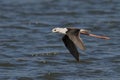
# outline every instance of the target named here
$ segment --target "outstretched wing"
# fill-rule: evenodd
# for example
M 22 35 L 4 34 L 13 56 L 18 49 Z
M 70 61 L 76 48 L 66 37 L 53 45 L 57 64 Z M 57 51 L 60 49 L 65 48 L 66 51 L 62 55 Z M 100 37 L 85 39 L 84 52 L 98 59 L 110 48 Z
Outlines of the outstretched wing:
M 75 45 L 72 41 L 73 40 L 69 39 L 69 38 L 66 34 L 62 39 L 65 45 L 70 52 L 75 58 L 78 62 L 79 60 L 79 53 Z
M 74 44 L 82 50 L 85 50 L 86 49 L 84 44 L 81 38 L 80 39 L 80 34 L 79 30 L 70 30 L 72 31 L 67 34 L 69 38 L 73 41 Z

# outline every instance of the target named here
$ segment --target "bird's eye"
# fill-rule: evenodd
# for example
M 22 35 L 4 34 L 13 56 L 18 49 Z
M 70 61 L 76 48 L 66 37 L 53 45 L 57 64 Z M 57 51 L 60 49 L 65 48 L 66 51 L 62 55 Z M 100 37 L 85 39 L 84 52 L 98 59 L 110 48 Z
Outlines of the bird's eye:
M 56 29 L 53 30 L 56 31 Z

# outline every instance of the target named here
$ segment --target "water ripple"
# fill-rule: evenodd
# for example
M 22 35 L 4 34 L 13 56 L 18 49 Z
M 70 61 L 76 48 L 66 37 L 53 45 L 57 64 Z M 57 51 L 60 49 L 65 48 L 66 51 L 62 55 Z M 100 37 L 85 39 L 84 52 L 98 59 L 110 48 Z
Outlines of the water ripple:
M 0 60 L 0 76 L 1 74 L 0 80 L 38 80 L 42 79 L 44 80 L 48 79 L 55 80 L 93 80 L 120 80 L 120 67 L 119 63 L 120 63 L 119 45 L 120 41 L 119 37 L 120 31 L 120 26 L 119 28 L 120 22 L 119 14 L 120 12 L 119 8 L 120 0 L 93 0 L 95 1 L 89 0 L 33 0 L 6 0 L 2 0 L 0 3 Z M 86 46 L 87 50 L 83 51 L 79 50 L 80 54 L 80 62 L 76 62 L 73 56 L 69 52 L 64 45 L 62 41 L 62 36 L 64 35 L 50 32 L 55 27 L 71 27 L 84 28 L 90 30 L 93 34 L 109 36 L 112 39 L 108 40 L 104 40 L 82 35 L 81 36 Z

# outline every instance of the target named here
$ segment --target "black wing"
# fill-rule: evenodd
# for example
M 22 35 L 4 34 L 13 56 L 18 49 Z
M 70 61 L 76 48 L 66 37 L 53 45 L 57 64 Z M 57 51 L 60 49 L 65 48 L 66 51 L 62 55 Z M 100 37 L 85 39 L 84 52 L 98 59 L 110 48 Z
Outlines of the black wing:
M 74 30 L 69 31 L 67 34 L 70 39 L 71 40 L 72 40 L 74 44 L 82 50 L 85 50 L 86 49 L 84 44 L 82 40 L 79 36 L 80 36 L 80 30 L 76 29 L 72 29 Z
M 86 49 L 84 44 L 82 40 L 79 36 L 71 35 L 69 37 L 74 43 L 74 44 L 82 50 L 85 50 Z
M 62 39 L 65 45 L 72 55 L 74 56 L 77 61 L 79 61 L 79 53 L 75 45 L 72 41 L 72 39 L 71 41 L 67 35 L 65 35 Z

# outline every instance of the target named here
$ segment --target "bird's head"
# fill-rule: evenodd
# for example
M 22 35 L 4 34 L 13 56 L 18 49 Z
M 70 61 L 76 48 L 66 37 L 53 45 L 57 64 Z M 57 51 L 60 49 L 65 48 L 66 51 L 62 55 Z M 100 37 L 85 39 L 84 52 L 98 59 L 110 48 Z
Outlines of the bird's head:
M 53 27 L 52 32 L 56 33 L 67 34 L 65 33 L 69 30 L 66 28 L 54 28 Z

